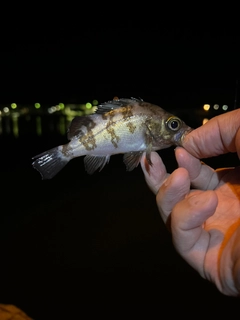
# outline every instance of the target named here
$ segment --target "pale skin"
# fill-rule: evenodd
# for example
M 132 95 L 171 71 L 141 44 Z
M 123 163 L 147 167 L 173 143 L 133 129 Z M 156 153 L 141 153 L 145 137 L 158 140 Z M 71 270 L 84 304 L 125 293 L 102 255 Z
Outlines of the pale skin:
M 215 170 L 198 160 L 230 152 L 236 152 L 240 160 L 240 108 L 213 118 L 204 125 L 194 130 L 185 137 L 183 143 L 183 148 L 179 147 L 175 149 L 175 155 L 179 167 L 171 174 L 167 173 L 166 169 L 159 155 L 155 152 L 151 153 L 152 167 L 145 166 L 145 156 L 140 160 L 147 184 L 156 196 L 157 205 L 162 219 L 170 228 L 174 245 L 178 253 L 204 278 L 214 283 L 221 293 L 231 296 L 240 296 L 240 167 L 224 168 Z

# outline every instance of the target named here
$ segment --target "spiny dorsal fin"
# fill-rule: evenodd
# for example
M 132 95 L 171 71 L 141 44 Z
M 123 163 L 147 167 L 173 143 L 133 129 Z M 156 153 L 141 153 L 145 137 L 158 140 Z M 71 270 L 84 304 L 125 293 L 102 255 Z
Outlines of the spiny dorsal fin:
M 100 104 L 97 108 L 96 113 L 101 114 L 108 112 L 114 109 L 117 109 L 132 103 L 134 102 L 138 102 L 142 101 L 142 100 L 131 97 L 131 99 L 124 98 L 111 100 L 107 102 Z

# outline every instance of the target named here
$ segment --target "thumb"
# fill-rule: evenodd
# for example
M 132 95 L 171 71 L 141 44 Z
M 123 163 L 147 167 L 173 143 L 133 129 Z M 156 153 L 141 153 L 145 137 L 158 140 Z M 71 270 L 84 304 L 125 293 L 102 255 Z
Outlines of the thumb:
M 198 158 L 205 158 L 215 156 L 226 153 L 231 152 L 238 152 L 238 156 L 240 156 L 240 143 L 239 139 L 240 135 L 240 108 L 215 117 L 211 119 L 205 124 L 192 131 L 186 135 L 183 142 L 183 146 L 189 153 Z

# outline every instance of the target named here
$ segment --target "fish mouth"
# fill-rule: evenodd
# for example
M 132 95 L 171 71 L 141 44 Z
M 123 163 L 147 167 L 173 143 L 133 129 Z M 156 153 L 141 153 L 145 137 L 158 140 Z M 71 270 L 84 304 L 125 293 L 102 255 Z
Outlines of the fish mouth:
M 193 128 L 189 127 L 186 129 L 180 130 L 175 136 L 174 138 L 175 142 L 176 145 L 179 146 L 183 146 L 183 143 L 185 138 L 188 134 L 194 130 Z
M 181 139 L 181 143 L 182 145 L 184 141 L 186 136 L 195 129 L 191 128 L 190 126 L 184 133 L 181 137 L 180 141 Z

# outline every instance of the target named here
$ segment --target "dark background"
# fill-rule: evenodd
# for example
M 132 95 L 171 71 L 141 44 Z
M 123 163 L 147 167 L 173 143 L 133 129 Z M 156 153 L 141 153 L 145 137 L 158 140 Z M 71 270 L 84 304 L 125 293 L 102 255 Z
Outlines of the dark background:
M 1 212 L 0 237 L 1 241 L 0 292 L 0 302 L 14 304 L 21 308 L 35 319 L 69 319 L 68 313 L 83 316 L 83 312 L 114 318 L 120 313 L 136 316 L 141 315 L 144 308 L 158 311 L 157 317 L 164 312 L 173 313 L 172 308 L 180 303 L 177 313 L 186 316 L 190 307 L 194 310 L 207 310 L 217 316 L 225 312 L 234 315 L 239 305 L 238 299 L 222 296 L 213 285 L 204 280 L 179 257 L 173 248 L 170 235 L 159 217 L 154 197 L 148 189 L 140 167 L 130 173 L 126 172 L 121 156 L 114 156 L 107 167 L 100 173 L 88 176 L 84 170 L 82 158 L 73 160 L 51 181 L 42 181 L 39 174 L 31 167 L 31 157 L 54 146 L 65 142 L 66 138 L 56 134 L 38 137 L 33 131 L 18 138 L 1 136 Z M 78 18 L 67 19 L 55 12 L 49 21 L 45 16 L 17 20 L 13 17 L 2 24 L 0 46 L 0 104 L 16 102 L 21 104 L 38 102 L 48 104 L 76 102 L 81 103 L 95 99 L 102 102 L 118 97 L 140 97 L 147 101 L 156 103 L 166 109 L 173 108 L 181 113 L 193 111 L 205 102 L 217 99 L 221 102 L 227 101 L 232 109 L 236 95 L 236 84 L 239 77 L 239 36 L 238 23 L 231 17 L 200 17 L 199 21 L 165 17 L 163 11 L 147 17 L 130 14 L 126 10 L 125 14 L 117 16 L 115 11 L 103 18 L 101 10 L 95 17 L 89 11 L 86 19 L 82 11 L 77 12 Z M 214 167 L 237 165 L 238 161 L 234 154 L 206 161 Z M 169 172 L 177 168 L 171 148 L 160 152 Z
M 49 17 L 41 16 L 37 18 L 29 16 L 26 23 L 24 16 L 21 20 L 14 17 L 6 23 L 2 20 L 1 37 L 1 57 L 0 61 L 1 79 L 1 101 L 32 102 L 38 101 L 50 103 L 56 103 L 59 99 L 63 101 L 82 101 L 97 97 L 101 101 L 110 100 L 114 95 L 123 96 L 140 96 L 145 100 L 157 100 L 161 105 L 172 104 L 181 107 L 190 106 L 202 96 L 231 95 L 235 90 L 236 79 L 239 75 L 239 30 L 238 21 L 230 13 L 223 16 L 207 14 L 185 18 L 181 17 L 169 16 L 169 12 L 159 13 L 143 16 L 134 15 L 128 11 L 124 14 L 94 15 L 84 11 L 80 17 Z

